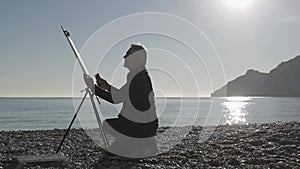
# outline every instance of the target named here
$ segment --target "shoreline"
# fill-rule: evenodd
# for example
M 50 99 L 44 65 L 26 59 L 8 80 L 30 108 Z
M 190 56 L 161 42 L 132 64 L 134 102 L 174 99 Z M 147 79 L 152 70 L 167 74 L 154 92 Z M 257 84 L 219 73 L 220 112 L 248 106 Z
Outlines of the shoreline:
M 209 125 L 203 126 L 205 125 L 187 125 L 177 126 L 159 125 L 158 132 L 159 130 L 159 129 L 172 128 L 181 128 L 194 127 L 207 128 L 211 128 L 209 127 L 215 128 L 223 126 L 234 126 L 238 125 L 239 126 L 256 125 L 264 124 L 277 123 L 282 123 L 299 122 L 300 124 L 300 120 L 298 121 L 281 121 L 263 122 L 252 123 L 238 124 L 220 124 L 216 126 L 217 125 Z M 1 130 L 0 128 L 0 133 L 3 132 L 26 132 L 43 131 L 61 130 L 66 130 L 68 126 L 64 126 L 66 127 L 58 128 L 52 128 L 28 129 L 21 129 L 5 130 Z M 80 127 L 75 127 L 71 127 L 71 130 L 93 130 L 96 128 L 90 128 L 84 129 Z M 74 126 L 74 124 L 72 125 Z
M 292 122 L 256 123 L 245 125 L 225 125 L 217 126 L 210 138 L 203 142 L 199 142 L 200 134 L 204 127 L 200 126 L 193 126 L 182 142 L 172 148 L 167 152 L 151 157 L 137 161 L 111 160 L 104 160 L 101 157 L 102 151 L 85 133 L 82 129 L 71 129 L 71 130 L 61 149 L 60 153 L 68 158 L 67 164 L 67 168 L 111 168 L 109 167 L 137 168 L 213 168 L 221 167 L 232 168 L 300 168 L 300 121 L 294 121 Z M 54 153 L 60 142 L 66 129 L 55 129 L 53 130 L 40 130 L 0 131 L 1 138 L 0 145 L 0 168 L 7 168 L 12 167 L 16 164 L 13 160 L 14 156 L 26 155 L 36 155 L 41 154 Z M 160 127 L 158 133 L 162 132 L 168 127 Z M 174 127 L 180 129 L 187 127 Z

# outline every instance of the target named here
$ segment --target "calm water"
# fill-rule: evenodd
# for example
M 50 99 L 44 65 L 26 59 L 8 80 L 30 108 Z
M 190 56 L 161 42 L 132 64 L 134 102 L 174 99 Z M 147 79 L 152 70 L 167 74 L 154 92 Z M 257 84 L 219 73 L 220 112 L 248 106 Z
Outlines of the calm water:
M 156 98 L 157 113 L 159 117 L 160 126 L 208 125 L 231 124 L 261 123 L 265 122 L 284 121 L 300 121 L 300 98 L 278 98 L 264 97 L 260 98 L 246 97 L 230 97 L 226 98 Z M 31 130 L 42 129 L 65 128 L 68 126 L 74 114 L 74 107 L 76 107 L 81 99 L 63 98 L 0 98 L 0 130 Z M 86 128 L 97 127 L 94 113 L 90 105 L 90 100 L 86 99 L 84 104 L 73 127 L 82 127 Z M 101 101 L 101 105 L 97 107 L 100 111 L 102 120 L 111 117 L 115 117 L 118 113 L 121 105 L 114 106 L 106 103 L 105 101 Z

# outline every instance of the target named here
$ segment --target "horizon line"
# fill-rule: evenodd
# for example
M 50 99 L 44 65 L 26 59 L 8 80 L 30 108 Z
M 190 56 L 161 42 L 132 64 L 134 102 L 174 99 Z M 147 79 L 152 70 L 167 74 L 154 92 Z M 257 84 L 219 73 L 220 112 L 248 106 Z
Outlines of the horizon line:
M 67 99 L 78 98 L 82 98 L 83 96 L 49 96 L 0 96 L 0 99 Z M 167 97 L 160 96 L 154 97 L 158 99 L 162 98 L 173 99 L 182 98 L 193 99 L 206 98 L 234 98 L 238 97 L 259 98 L 271 98 L 271 96 L 217 96 L 219 97 L 211 96 L 165 96 Z
M 0 98 L 81 98 L 84 96 L 0 96 Z M 154 98 L 196 98 L 207 97 L 211 97 L 209 96 L 165 96 L 167 97 L 161 96 L 157 96 Z

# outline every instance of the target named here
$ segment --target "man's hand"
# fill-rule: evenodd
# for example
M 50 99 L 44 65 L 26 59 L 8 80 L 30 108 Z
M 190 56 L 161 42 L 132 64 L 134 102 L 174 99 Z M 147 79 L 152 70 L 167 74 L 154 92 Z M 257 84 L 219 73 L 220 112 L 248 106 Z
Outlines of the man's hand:
M 93 79 L 89 76 L 85 74 L 83 74 L 83 77 L 86 85 L 93 91 L 94 91 L 94 86 L 95 88 L 94 83 Z
M 111 87 L 106 80 L 102 79 L 99 75 L 100 74 L 96 74 L 95 76 L 96 78 L 96 82 L 99 87 L 103 90 L 105 90 L 110 91 L 111 89 Z

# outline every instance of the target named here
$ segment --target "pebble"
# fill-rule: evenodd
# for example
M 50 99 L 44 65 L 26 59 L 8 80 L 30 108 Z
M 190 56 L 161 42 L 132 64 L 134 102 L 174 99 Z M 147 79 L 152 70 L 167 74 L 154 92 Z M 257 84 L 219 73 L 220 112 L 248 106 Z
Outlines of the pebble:
M 123 160 L 103 160 L 100 155 L 102 153 L 102 149 L 96 146 L 81 129 L 71 129 L 71 130 L 59 153 L 69 158 L 66 168 L 130 168 L 134 169 L 141 168 L 241 168 L 300 168 L 300 122 L 277 122 L 275 123 L 262 124 L 230 125 L 218 126 L 212 135 L 206 140 L 198 142 L 204 128 L 200 126 L 195 126 L 188 128 L 190 130 L 186 136 L 180 144 L 174 146 L 168 151 L 153 157 L 137 161 Z M 0 131 L 1 140 L 0 145 L 0 157 L 1 161 L 12 161 L 13 157 L 21 155 L 43 154 L 54 153 L 60 142 L 65 130 L 55 129 L 56 130 L 18 131 Z M 174 128 L 162 127 L 158 129 L 158 133 L 162 133 L 167 129 L 173 129 L 174 133 L 171 136 L 182 135 L 180 131 L 185 131 L 184 127 L 176 127 Z M 0 162 L 0 168 L 9 168 L 11 163 Z M 205 129 L 214 130 L 212 126 Z M 161 146 L 167 148 L 170 146 Z

